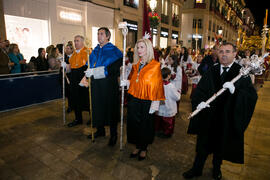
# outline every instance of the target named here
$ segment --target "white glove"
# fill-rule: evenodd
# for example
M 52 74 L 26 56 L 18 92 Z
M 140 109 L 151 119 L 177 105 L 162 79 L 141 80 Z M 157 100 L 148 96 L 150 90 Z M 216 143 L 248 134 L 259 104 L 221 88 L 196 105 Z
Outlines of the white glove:
M 200 110 L 206 108 L 206 107 L 210 107 L 210 105 L 204 102 L 201 102 L 197 107 L 196 109 Z
M 61 62 L 61 67 L 65 69 L 66 69 L 67 65 L 66 62 L 62 61 Z
M 80 81 L 79 86 L 84 87 L 86 86 L 81 82 Z
M 126 79 L 120 81 L 120 86 L 122 87 L 126 86 L 127 88 L 128 89 L 129 89 L 130 83 L 130 81 L 128 80 L 124 80 Z
M 231 82 L 227 82 L 223 84 L 223 88 L 228 89 L 229 89 L 230 93 L 233 94 L 235 90 L 235 87 L 233 83 Z
M 159 110 L 160 101 L 152 101 L 150 108 L 149 113 L 152 114 L 157 111 Z
M 89 77 L 93 76 L 93 68 L 89 68 L 85 71 L 84 72 L 86 77 L 91 78 Z

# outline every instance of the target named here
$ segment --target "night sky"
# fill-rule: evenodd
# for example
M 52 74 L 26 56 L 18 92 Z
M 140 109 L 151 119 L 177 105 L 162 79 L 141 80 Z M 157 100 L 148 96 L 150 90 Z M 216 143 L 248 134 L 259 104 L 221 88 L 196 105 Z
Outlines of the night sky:
M 266 9 L 268 9 L 268 28 L 270 23 L 269 16 L 270 6 L 266 4 L 270 4 L 268 3 L 270 2 L 266 3 L 268 0 L 245 0 L 246 6 L 246 7 L 250 9 L 255 19 L 255 24 L 262 28 L 263 24 L 264 24 L 264 20 Z

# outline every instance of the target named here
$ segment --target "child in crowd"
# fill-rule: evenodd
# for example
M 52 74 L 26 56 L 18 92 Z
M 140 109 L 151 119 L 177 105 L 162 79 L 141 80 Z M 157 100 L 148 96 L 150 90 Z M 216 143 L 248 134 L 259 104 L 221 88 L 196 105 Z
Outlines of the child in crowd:
M 198 68 L 202 61 L 203 57 L 203 55 L 202 54 L 198 54 L 193 65 L 194 67 L 193 71 L 194 71 L 191 77 L 190 78 L 192 82 L 192 89 L 190 97 L 191 99 L 193 92 L 194 94 L 195 88 L 196 90 L 197 85 L 201 78 L 201 76 L 198 70 Z
M 162 71 L 162 75 L 164 88 L 165 96 L 166 100 L 161 102 L 160 105 L 159 110 L 156 115 L 155 122 L 155 126 L 157 134 L 157 136 L 164 138 L 168 138 L 171 137 L 174 131 L 175 121 L 175 116 L 177 112 L 177 104 L 176 102 L 180 100 L 180 94 L 172 83 L 170 83 L 171 74 L 171 70 L 169 68 L 165 67 L 160 71 Z

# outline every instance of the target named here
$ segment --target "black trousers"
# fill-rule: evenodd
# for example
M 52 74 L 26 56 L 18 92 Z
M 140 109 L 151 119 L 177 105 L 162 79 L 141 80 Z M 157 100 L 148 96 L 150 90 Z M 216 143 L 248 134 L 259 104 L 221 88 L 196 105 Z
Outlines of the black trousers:
M 213 158 L 212 162 L 213 166 L 213 170 L 220 170 L 220 169 L 222 162 L 222 154 L 220 144 L 220 137 L 212 135 L 211 137 L 215 137 L 213 138 L 209 138 L 209 136 L 199 135 L 197 137 L 197 151 L 193 165 L 192 169 L 197 172 L 200 173 L 202 172 L 205 162 L 209 154 L 213 153 Z
M 75 120 L 82 122 L 82 111 L 79 107 L 75 107 L 74 111 L 75 115 Z
M 209 154 L 205 154 L 203 153 L 197 152 L 197 154 L 196 154 L 192 169 L 197 172 L 200 173 L 203 171 L 203 168 L 206 160 Z M 216 170 L 220 170 L 220 169 L 222 162 L 222 157 L 217 153 L 213 153 L 213 161 L 212 159 L 213 169 Z
M 117 136 L 117 122 L 114 122 L 110 124 L 110 136 L 112 137 Z M 104 126 L 99 126 L 98 128 L 97 126 L 97 131 L 100 133 L 105 133 L 105 129 Z

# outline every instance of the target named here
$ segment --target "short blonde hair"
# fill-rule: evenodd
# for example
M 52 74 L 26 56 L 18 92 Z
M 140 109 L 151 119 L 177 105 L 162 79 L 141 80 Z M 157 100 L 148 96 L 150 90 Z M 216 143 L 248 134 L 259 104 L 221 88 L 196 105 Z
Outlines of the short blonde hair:
M 148 39 L 141 39 L 137 41 L 135 46 L 134 49 L 134 63 L 136 64 L 140 59 L 140 57 L 139 57 L 137 49 L 138 43 L 143 42 L 146 46 L 147 55 L 147 59 L 146 63 L 149 63 L 153 58 L 154 60 L 154 56 L 153 47 L 151 41 Z

